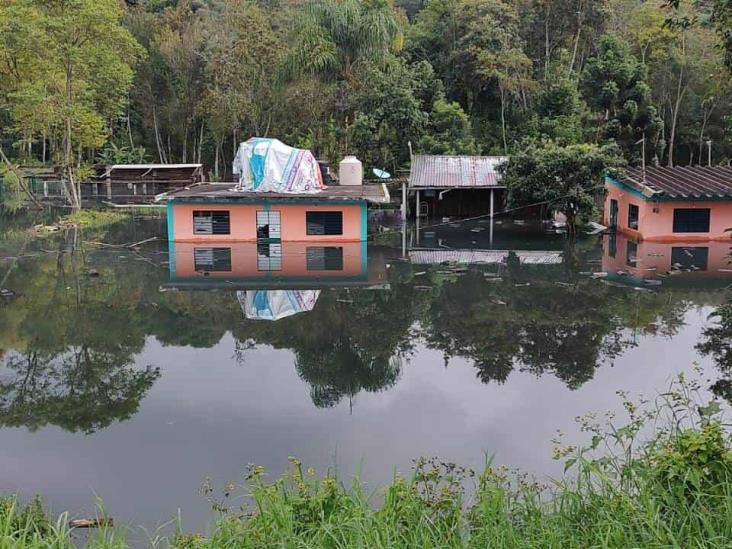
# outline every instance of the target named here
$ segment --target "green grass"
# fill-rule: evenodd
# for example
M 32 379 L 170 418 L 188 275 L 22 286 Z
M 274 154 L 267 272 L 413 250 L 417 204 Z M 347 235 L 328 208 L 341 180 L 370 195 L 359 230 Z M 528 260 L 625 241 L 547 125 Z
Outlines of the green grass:
M 699 388 L 682 379 L 666 393 L 640 407 L 627 400 L 623 401 L 630 420 L 620 427 L 591 414 L 580 420 L 591 441 L 586 447 L 557 446 L 555 457 L 566 462 L 566 476 L 543 485 L 528 477 L 488 463 L 479 474 L 435 459 L 419 459 L 410 478 L 395 477 L 391 484 L 370 495 L 357 480 L 348 487 L 332 476 L 321 477 L 291 457 L 292 468 L 285 475 L 270 482 L 262 468 L 251 468 L 242 487 L 227 485 L 219 498 L 209 485 L 204 489 L 219 517 L 208 534 L 177 534 L 166 541 L 170 546 L 181 548 L 444 548 L 527 548 L 658 547 L 699 548 L 730 547 L 732 538 L 732 454 L 730 438 L 715 402 L 700 405 L 694 396 Z M 0 547 L 67 547 L 68 534 L 63 518 L 52 525 L 36 502 L 25 511 L 12 511 L 15 499 L 0 509 L 0 540 L 20 540 L 18 545 L 0 543 Z M 96 544 L 123 543 L 102 536 Z M 245 504 L 240 504 L 238 489 L 245 490 Z M 641 443 L 641 437 L 653 425 L 651 436 Z

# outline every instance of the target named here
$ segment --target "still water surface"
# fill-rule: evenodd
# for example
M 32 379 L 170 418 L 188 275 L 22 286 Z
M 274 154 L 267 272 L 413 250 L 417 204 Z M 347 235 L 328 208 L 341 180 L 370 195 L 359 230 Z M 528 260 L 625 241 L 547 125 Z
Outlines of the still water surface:
M 558 429 L 576 438 L 575 417 L 587 412 L 619 409 L 618 389 L 651 395 L 663 390 L 674 375 L 700 362 L 707 387 L 724 378 L 714 361 L 696 351 L 715 307 L 726 299 L 727 275 L 712 263 L 664 277 L 663 265 L 642 271 L 642 251 L 624 242 L 587 238 L 569 251 L 561 236 L 537 235 L 524 227 L 497 226 L 491 244 L 480 225 L 447 226 L 406 239 L 411 251 L 404 252 L 400 235 L 380 237 L 368 245 L 336 245 L 310 250 L 299 247 L 239 245 L 214 249 L 149 242 L 134 249 L 98 245 L 137 242 L 164 232 L 159 221 L 138 221 L 99 232 L 65 233 L 31 240 L 21 231 L 6 232 L 0 241 L 0 284 L 15 294 L 0 300 L 0 492 L 41 493 L 55 509 L 82 516 L 93 512 L 96 495 L 119 521 L 152 528 L 180 514 L 187 530 L 202 528 L 211 519 L 210 506 L 198 490 L 206 476 L 217 486 L 240 481 L 248 463 L 263 464 L 274 476 L 284 470 L 291 454 L 322 471 L 337 470 L 344 478 L 358 472 L 371 488 L 390 479 L 395 471 L 409 472 L 412 458 L 429 454 L 478 468 L 488 454 L 503 463 L 540 475 L 559 475 L 562 465 L 551 459 L 551 440 Z M 612 268 L 606 280 L 587 275 Z M 477 264 L 444 264 L 445 260 L 481 262 Z

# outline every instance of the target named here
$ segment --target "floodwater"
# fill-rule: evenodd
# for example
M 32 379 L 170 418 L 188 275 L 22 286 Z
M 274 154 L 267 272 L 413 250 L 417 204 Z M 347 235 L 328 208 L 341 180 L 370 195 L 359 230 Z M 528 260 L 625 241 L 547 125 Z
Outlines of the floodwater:
M 101 230 L 58 233 L 31 240 L 23 230 L 0 232 L 0 287 L 12 291 L 0 299 L 0 493 L 42 494 L 53 509 L 81 516 L 93 514 L 97 496 L 117 521 L 152 529 L 180 515 L 185 530 L 203 529 L 213 517 L 208 500 L 198 492 L 206 477 L 217 487 L 242 481 L 248 463 L 262 464 L 273 476 L 283 472 L 291 455 L 323 472 L 335 469 L 345 479 L 358 472 L 370 488 L 388 481 L 397 470 L 408 474 L 412 459 L 427 454 L 478 468 L 487 457 L 540 476 L 561 474 L 562 464 L 552 460 L 552 440 L 558 429 L 578 439 L 575 417 L 590 411 L 620 410 L 617 389 L 652 395 L 664 390 L 675 375 L 700 364 L 705 387 L 726 387 L 723 368 L 698 350 L 714 323 L 709 314 L 727 298 L 729 245 L 645 249 L 620 238 L 585 237 L 570 250 L 561 235 L 537 234 L 533 228 L 505 223 L 490 230 L 482 223 L 449 224 L 402 236 L 398 233 L 380 234 L 367 244 L 293 245 L 172 246 L 160 238 L 132 248 L 121 246 L 165 234 L 163 220 L 137 220 Z

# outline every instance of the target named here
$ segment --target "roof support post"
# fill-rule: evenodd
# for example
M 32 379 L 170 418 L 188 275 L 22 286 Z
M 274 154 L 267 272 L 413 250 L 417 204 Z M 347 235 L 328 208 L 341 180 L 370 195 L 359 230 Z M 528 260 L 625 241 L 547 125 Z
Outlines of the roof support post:
M 420 191 L 417 189 L 415 194 L 416 198 L 415 204 L 416 204 L 415 210 L 416 230 L 416 241 L 418 247 L 419 245 L 419 233 L 420 229 L 419 224 L 420 218 L 419 220 L 420 214 Z
M 492 250 L 493 246 L 494 224 L 494 189 L 491 188 L 490 193 L 490 215 L 489 238 L 489 245 Z
M 401 212 L 402 220 L 406 222 L 407 216 L 407 188 L 406 183 L 404 180 L 402 183 L 402 197 Z

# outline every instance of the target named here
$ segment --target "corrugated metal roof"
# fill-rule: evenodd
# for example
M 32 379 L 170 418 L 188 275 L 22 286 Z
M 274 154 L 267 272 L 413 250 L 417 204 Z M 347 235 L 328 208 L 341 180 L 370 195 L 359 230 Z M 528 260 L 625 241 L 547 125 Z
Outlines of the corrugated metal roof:
M 457 250 L 441 249 L 439 250 L 413 250 L 409 252 L 409 259 L 413 264 L 430 265 L 445 263 L 468 264 L 504 264 L 509 254 L 509 250 L 485 250 L 477 249 Z M 546 265 L 561 264 L 563 255 L 560 251 L 514 251 L 520 260 L 521 264 L 542 264 Z
M 412 160 L 409 182 L 409 188 L 481 188 L 500 187 L 500 177 L 496 169 L 499 165 L 507 161 L 509 157 L 467 156 L 451 156 L 417 155 Z
M 732 167 L 717 166 L 713 167 L 653 167 L 646 167 L 644 179 L 642 168 L 626 168 L 620 178 L 622 182 L 628 183 L 650 197 L 677 199 L 707 199 L 732 198 Z

